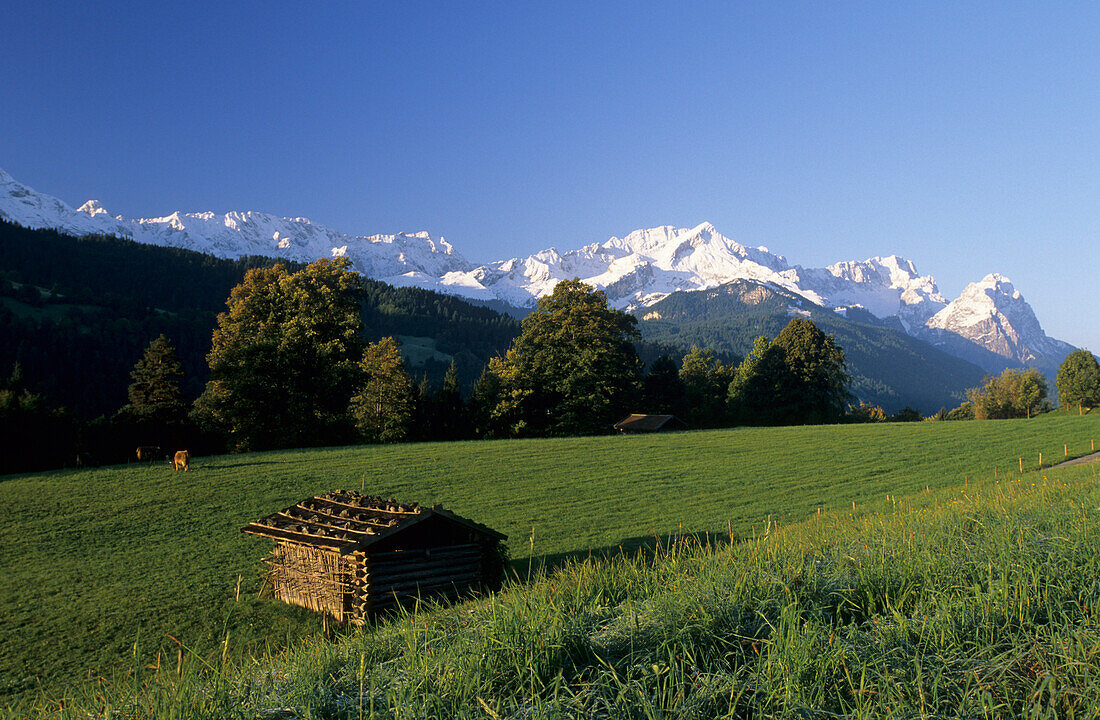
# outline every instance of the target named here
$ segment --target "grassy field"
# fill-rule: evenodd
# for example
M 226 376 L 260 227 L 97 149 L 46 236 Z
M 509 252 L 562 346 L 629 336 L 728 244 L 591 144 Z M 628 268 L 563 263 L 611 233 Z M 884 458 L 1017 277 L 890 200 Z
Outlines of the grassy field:
M 152 664 L 175 656 L 182 643 L 200 656 L 221 647 L 232 657 L 279 647 L 319 630 L 319 622 L 305 612 L 254 597 L 260 585 L 260 561 L 269 544 L 237 532 L 249 521 L 313 494 L 336 488 L 352 488 L 427 504 L 438 503 L 509 534 L 512 555 L 524 569 L 528 557 L 557 559 L 565 555 L 652 544 L 653 539 L 694 532 L 748 538 L 769 518 L 781 524 L 804 520 L 817 512 L 850 509 L 852 503 L 884 504 L 887 498 L 990 480 L 1019 478 L 1018 457 L 1030 474 L 1042 451 L 1045 462 L 1086 454 L 1100 431 L 1100 416 L 1051 415 L 1033 420 L 728 430 L 653 436 L 410 445 L 266 453 L 199 459 L 193 472 L 176 475 L 163 466 L 130 466 L 12 477 L 0 481 L 0 638 L 5 639 L 0 661 L 0 697 L 11 701 L 41 690 L 58 697 L 67 685 L 132 664 Z

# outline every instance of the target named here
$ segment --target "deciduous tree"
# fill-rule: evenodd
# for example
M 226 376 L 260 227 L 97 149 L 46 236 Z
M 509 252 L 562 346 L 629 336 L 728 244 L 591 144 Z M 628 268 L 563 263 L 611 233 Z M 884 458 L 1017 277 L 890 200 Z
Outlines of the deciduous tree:
M 716 427 L 724 424 L 726 417 L 727 395 L 728 387 L 734 374 L 733 368 L 728 367 L 715 357 L 711 350 L 693 346 L 683 360 L 678 374 L 684 389 L 688 420 L 694 427 Z
M 212 377 L 195 408 L 197 416 L 226 433 L 234 450 L 249 450 L 340 442 L 349 435 L 348 402 L 358 374 L 362 348 L 359 298 L 361 292 L 359 278 L 346 259 L 319 260 L 292 274 L 283 265 L 250 270 L 230 294 L 227 311 L 219 315 L 208 359 Z
M 607 432 L 626 411 L 638 390 L 641 366 L 632 342 L 638 337 L 635 318 L 608 306 L 605 293 L 575 279 L 559 282 L 551 294 L 539 299 L 536 310 L 523 320 L 521 333 L 503 358 L 494 358 L 489 369 L 500 381 L 499 401 L 493 412 L 494 422 L 506 426 L 515 435 L 565 435 Z
M 972 388 L 966 392 L 976 420 L 993 419 L 1028 418 L 1041 408 L 1047 394 L 1047 387 L 1045 379 L 1037 369 L 1023 370 L 1010 368 L 1003 371 L 1001 375 L 988 377 L 981 388 Z
M 730 403 L 741 421 L 764 424 L 791 424 L 832 422 L 841 419 L 851 397 L 844 353 L 831 336 L 822 332 L 808 319 L 794 317 L 770 344 L 766 337 L 757 338 L 753 349 L 736 371 L 729 388 Z
M 360 363 L 361 383 L 358 391 L 350 400 L 350 411 L 361 437 L 368 442 L 397 442 L 406 439 L 413 413 L 413 383 L 407 371 L 396 340 L 390 336 L 367 346 Z
M 1066 407 L 1077 407 L 1079 414 L 1083 414 L 1085 408 L 1100 407 L 1100 365 L 1089 350 L 1075 350 L 1067 356 L 1059 368 L 1056 377 L 1056 386 L 1061 404 Z

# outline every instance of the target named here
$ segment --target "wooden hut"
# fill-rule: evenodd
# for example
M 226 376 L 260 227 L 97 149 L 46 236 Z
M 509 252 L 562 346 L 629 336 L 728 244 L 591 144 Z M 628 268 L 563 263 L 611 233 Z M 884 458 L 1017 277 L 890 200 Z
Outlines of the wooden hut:
M 266 561 L 270 567 L 266 578 L 277 599 L 330 615 L 338 620 L 360 624 L 373 613 L 411 603 L 417 598 L 453 598 L 480 589 L 497 587 L 503 578 L 502 534 L 437 506 L 429 508 L 363 495 L 354 491 L 338 490 L 314 497 L 243 527 L 242 532 L 273 538 L 277 543 Z
M 687 425 L 673 415 L 647 414 L 632 414 L 614 425 L 614 429 L 624 433 L 655 432 L 683 430 L 687 429 Z

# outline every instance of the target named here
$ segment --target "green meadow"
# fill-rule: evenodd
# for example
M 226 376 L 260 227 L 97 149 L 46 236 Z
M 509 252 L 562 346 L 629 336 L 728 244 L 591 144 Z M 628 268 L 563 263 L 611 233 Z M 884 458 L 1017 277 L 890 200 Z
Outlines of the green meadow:
M 1080 417 L 1056 413 L 1031 420 L 721 430 L 664 435 L 337 448 L 199 458 L 190 473 L 174 473 L 165 466 L 129 466 L 6 477 L 0 485 L 0 639 L 0 703 L 22 703 L 33 697 L 60 698 L 135 666 L 154 680 L 185 657 L 249 668 L 250 659 L 285 647 L 338 648 L 320 640 L 320 621 L 308 613 L 257 597 L 268 542 L 238 533 L 245 523 L 314 494 L 336 488 L 352 488 L 424 504 L 439 504 L 508 534 L 514 565 L 524 578 L 544 561 L 582 560 L 566 566 L 562 573 L 602 573 L 592 568 L 647 567 L 651 553 L 607 564 L 583 561 L 589 555 L 665 545 L 674 537 L 692 535 L 705 545 L 752 538 L 769 528 L 839 517 L 838 513 L 893 507 L 899 498 L 942 497 L 980 487 L 1028 487 L 1045 475 L 1036 471 L 1040 452 L 1045 465 L 1089 453 L 1100 432 L 1100 413 Z M 545 668 L 533 675 L 575 694 L 577 685 Z M 1094 466 L 1056 471 L 1094 478 Z M 907 533 L 920 537 L 919 515 L 911 515 Z M 509 697 L 544 696 L 532 685 Z M 757 546 L 758 541 L 735 544 L 730 553 Z M 1045 501 L 1058 496 L 1050 490 L 1032 499 Z M 636 679 L 620 676 L 628 692 Z M 478 708 L 474 696 L 458 694 Z

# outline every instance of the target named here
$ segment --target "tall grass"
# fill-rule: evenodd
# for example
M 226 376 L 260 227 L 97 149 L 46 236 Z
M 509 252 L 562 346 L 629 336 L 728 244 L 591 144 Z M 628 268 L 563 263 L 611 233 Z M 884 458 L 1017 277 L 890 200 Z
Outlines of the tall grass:
M 761 522 L 751 540 L 724 546 L 689 540 L 664 544 L 657 553 L 573 562 L 551 572 L 533 567 L 532 578 L 480 601 L 410 614 L 333 641 L 315 640 L 282 654 L 239 663 L 187 655 L 180 670 L 168 662 L 149 679 L 90 685 L 66 706 L 24 705 L 18 710 L 44 717 L 271 718 L 695 718 L 738 717 L 1057 718 L 1100 717 L 1100 627 L 1095 606 L 1100 597 L 1100 480 L 1096 465 L 1089 465 L 874 500 L 852 511 L 827 512 L 787 527 Z

